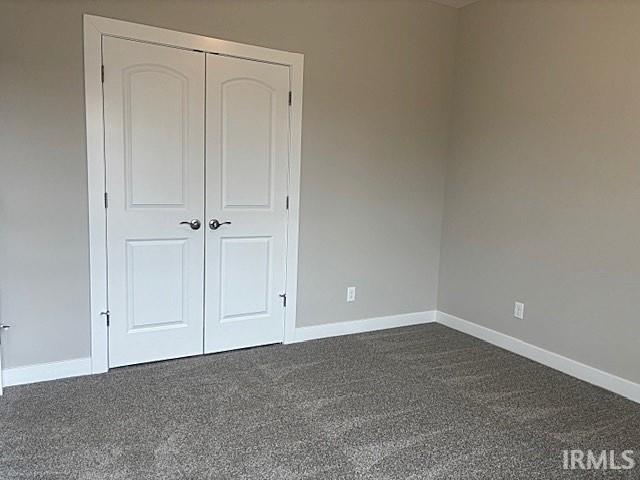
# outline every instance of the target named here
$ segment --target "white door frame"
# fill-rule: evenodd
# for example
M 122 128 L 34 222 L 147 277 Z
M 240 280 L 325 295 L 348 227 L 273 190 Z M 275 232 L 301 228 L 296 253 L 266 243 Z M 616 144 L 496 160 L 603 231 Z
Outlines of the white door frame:
M 108 307 L 107 284 L 106 225 L 105 196 L 106 187 L 105 172 L 102 76 L 102 39 L 105 35 L 163 45 L 285 65 L 289 67 L 292 102 L 290 109 L 289 170 L 288 194 L 289 202 L 287 233 L 286 285 L 287 302 L 283 337 L 285 343 L 293 342 L 296 319 L 300 183 L 303 70 L 304 54 L 276 50 L 123 21 L 84 14 L 84 59 L 89 209 L 91 342 L 92 373 L 102 373 L 108 371 L 108 331 L 104 314 Z

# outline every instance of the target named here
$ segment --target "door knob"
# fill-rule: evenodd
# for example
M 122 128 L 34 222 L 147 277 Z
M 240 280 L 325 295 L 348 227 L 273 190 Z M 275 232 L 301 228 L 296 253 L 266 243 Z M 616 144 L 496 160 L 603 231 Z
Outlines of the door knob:
M 220 222 L 216 219 L 214 219 L 209 222 L 209 226 L 211 230 L 217 230 L 220 226 L 225 225 L 229 225 L 232 223 L 228 221 L 226 222 Z
M 197 219 L 192 219 L 194 220 L 180 222 L 180 225 L 189 225 L 191 229 L 196 230 L 198 230 L 201 226 L 201 222 Z

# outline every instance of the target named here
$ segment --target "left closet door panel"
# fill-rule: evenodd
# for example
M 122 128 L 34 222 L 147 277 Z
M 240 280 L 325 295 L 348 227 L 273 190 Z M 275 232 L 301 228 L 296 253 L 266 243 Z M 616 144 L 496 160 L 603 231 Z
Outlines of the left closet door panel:
M 108 289 L 110 316 L 109 339 L 109 366 L 113 367 L 199 354 L 203 353 L 204 226 L 196 227 L 204 222 L 204 127 L 205 57 L 202 53 L 110 37 L 103 38 L 106 187 L 108 195 L 107 221 Z

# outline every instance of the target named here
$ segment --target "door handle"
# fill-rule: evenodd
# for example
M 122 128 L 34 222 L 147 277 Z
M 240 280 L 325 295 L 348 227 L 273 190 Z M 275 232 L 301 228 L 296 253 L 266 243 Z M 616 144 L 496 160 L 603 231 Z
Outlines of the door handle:
M 191 229 L 196 230 L 198 230 L 201 226 L 201 222 L 197 219 L 192 219 L 194 220 L 180 222 L 180 225 L 189 225 Z
M 225 225 L 229 225 L 232 223 L 228 221 L 226 222 L 220 222 L 216 219 L 212 219 L 209 223 L 209 228 L 212 230 L 217 230 L 220 226 Z

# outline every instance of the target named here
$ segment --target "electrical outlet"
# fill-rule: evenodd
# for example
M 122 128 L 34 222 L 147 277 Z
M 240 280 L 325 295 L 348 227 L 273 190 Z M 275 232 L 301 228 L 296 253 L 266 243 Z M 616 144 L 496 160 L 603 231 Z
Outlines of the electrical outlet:
M 522 320 L 524 319 L 524 303 L 519 302 L 515 302 L 514 309 L 514 317 L 519 319 Z
M 347 288 L 347 302 L 354 302 L 356 298 L 356 287 L 354 286 Z

